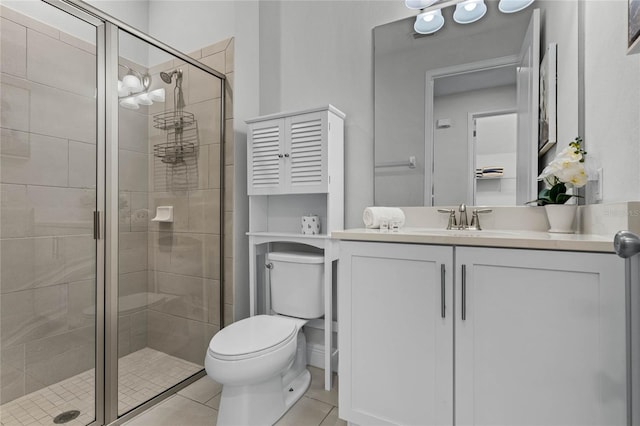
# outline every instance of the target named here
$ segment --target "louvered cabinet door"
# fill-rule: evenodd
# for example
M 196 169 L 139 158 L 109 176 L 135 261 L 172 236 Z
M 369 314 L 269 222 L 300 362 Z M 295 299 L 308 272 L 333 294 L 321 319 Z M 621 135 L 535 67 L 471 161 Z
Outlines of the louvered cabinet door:
M 327 165 L 328 151 L 328 130 L 327 113 L 323 111 L 293 116 L 286 120 L 287 144 L 285 155 L 285 172 L 288 182 L 287 193 L 322 193 L 328 191 L 328 169 Z
M 284 142 L 284 122 L 281 118 L 251 124 L 250 128 L 248 148 L 248 195 L 259 195 L 278 194 L 284 192 L 285 171 Z

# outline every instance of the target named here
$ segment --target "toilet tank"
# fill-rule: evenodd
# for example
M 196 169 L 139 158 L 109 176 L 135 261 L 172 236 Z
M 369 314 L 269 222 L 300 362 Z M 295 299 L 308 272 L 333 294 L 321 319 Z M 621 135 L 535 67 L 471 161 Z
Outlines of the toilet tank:
M 268 261 L 272 266 L 270 270 L 271 304 L 273 310 L 277 313 L 284 315 L 307 319 L 318 318 L 324 315 L 324 255 L 300 252 L 270 252 L 267 256 Z

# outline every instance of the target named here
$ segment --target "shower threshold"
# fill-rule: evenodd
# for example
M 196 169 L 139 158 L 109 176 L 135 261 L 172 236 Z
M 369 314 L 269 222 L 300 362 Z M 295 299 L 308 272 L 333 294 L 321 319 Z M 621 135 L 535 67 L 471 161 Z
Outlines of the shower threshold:
M 80 415 L 62 424 L 69 426 L 81 426 L 94 422 L 94 411 L 95 371 L 92 369 L 11 401 L 0 406 L 0 422 L 2 426 L 52 425 L 56 417 L 68 411 L 79 411 Z M 144 348 L 119 359 L 119 369 L 118 408 L 119 414 L 123 414 L 201 370 L 201 366 L 150 348 Z

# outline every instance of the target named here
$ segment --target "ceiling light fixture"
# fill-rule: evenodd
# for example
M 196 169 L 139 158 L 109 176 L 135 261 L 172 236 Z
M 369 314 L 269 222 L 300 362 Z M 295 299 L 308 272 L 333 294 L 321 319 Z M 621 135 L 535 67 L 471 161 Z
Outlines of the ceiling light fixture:
M 149 91 L 151 84 L 151 76 L 147 73 L 143 74 L 135 70 L 125 66 L 128 70 L 126 75 L 120 80 L 118 80 L 117 87 L 120 107 L 131 109 L 138 109 L 140 105 L 151 105 L 155 102 L 164 102 L 165 96 L 165 89 L 161 88 Z
M 424 34 L 432 34 L 441 29 L 444 25 L 444 20 L 441 9 L 455 5 L 456 7 L 453 16 L 454 21 L 460 24 L 469 24 L 479 20 L 487 13 L 487 7 L 484 0 L 405 0 L 405 6 L 410 9 L 420 11 L 416 18 L 414 25 L 414 29 L 417 33 Z M 503 13 L 514 13 L 523 10 L 532 4 L 534 0 L 499 0 L 498 9 Z
M 468 0 L 457 4 L 453 17 L 454 21 L 461 24 L 467 24 L 475 22 L 482 18 L 487 12 L 487 8 L 483 0 Z
M 499 10 L 504 13 L 514 13 L 522 10 L 526 8 L 533 3 L 534 0 L 501 0 L 498 6 Z
M 444 19 L 441 11 L 442 10 L 439 9 L 429 12 L 422 13 L 417 16 L 416 21 L 414 25 L 414 29 L 417 33 L 424 34 L 432 34 L 441 29 L 444 24 Z

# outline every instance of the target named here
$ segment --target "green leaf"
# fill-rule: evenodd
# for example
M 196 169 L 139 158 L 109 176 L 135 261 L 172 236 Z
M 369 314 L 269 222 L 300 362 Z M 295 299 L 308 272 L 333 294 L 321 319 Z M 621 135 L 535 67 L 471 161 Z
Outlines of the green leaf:
M 564 204 L 571 196 L 565 199 L 567 197 L 566 193 L 567 189 L 565 184 L 561 182 L 555 185 L 549 190 L 549 194 L 550 202 L 554 204 Z M 562 199 L 563 201 L 559 201 Z

